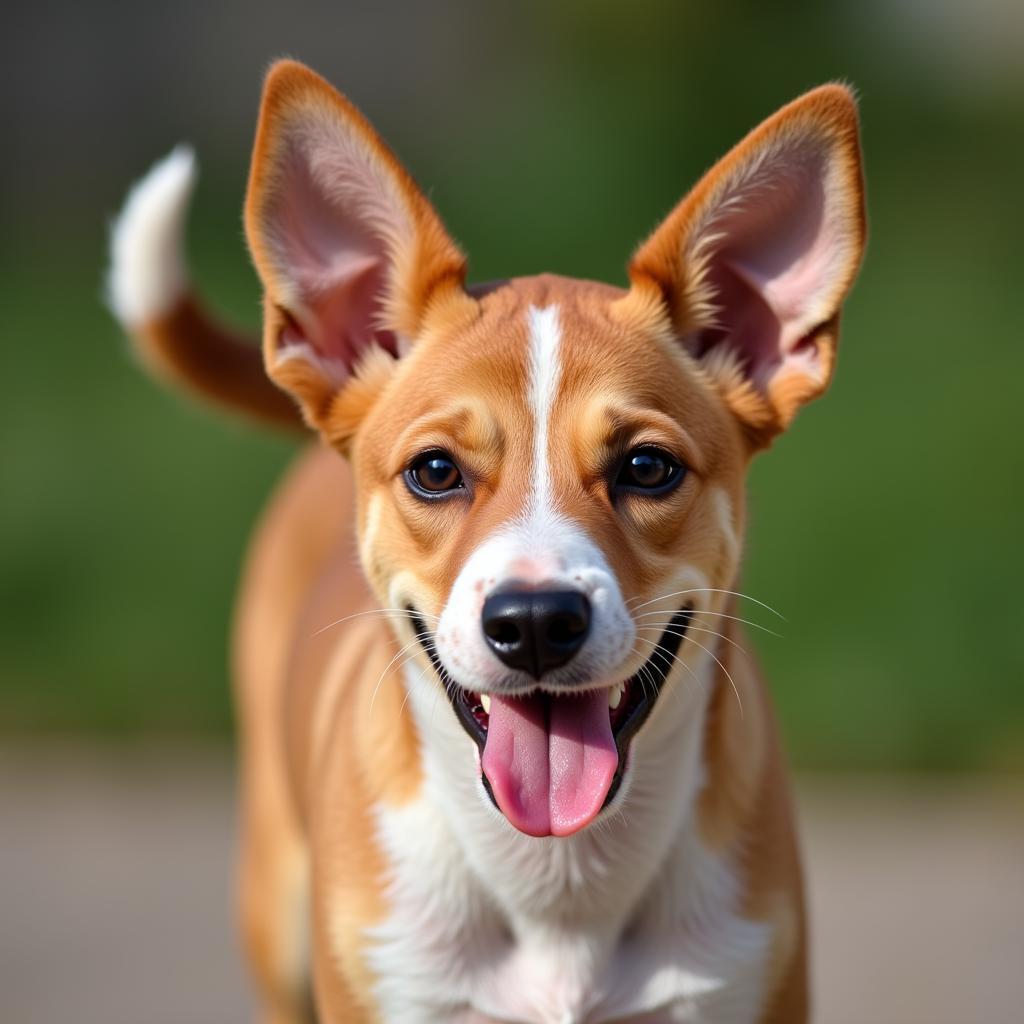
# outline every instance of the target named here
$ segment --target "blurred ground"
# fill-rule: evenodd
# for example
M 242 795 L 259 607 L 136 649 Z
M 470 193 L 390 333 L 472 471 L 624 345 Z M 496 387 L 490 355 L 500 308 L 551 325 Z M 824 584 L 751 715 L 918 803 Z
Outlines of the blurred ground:
M 0 818 L 3 822 L 0 936 L 0 1019 L 8 1022 L 102 1024 L 235 1024 L 252 1019 L 229 912 L 234 809 L 230 759 L 222 748 L 75 749 L 8 746 L 0 750 Z M 1007 1024 L 1019 1020 L 1024 998 L 1024 792 L 1019 782 L 820 777 L 803 780 L 800 790 L 815 932 L 814 947 L 820 1023 L 827 1024 Z

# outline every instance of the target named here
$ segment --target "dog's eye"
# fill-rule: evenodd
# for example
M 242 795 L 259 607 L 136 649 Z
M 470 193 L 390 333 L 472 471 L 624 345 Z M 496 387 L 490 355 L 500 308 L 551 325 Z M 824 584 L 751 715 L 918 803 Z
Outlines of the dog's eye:
M 651 446 L 642 446 L 628 452 L 621 465 L 614 485 L 617 490 L 655 494 L 665 493 L 680 483 L 686 471 L 685 467 L 664 450 Z
M 446 453 L 439 451 L 432 451 L 419 456 L 406 471 L 406 481 L 414 493 L 432 497 L 464 487 L 463 476 L 455 463 Z

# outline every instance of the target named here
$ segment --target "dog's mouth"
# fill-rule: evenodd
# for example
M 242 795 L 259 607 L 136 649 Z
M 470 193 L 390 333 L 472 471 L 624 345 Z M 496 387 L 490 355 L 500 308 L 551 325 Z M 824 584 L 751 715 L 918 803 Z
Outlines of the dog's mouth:
M 569 835 L 585 827 L 613 800 L 622 783 L 631 741 L 652 712 L 694 615 L 692 604 L 679 609 L 665 628 L 650 657 L 633 676 L 616 685 L 569 693 L 549 691 L 539 687 L 517 696 L 488 695 L 464 688 L 451 679 L 438 657 L 433 636 L 412 608 L 413 626 L 449 698 L 458 719 L 480 751 L 481 781 L 490 799 L 517 829 L 532 836 Z

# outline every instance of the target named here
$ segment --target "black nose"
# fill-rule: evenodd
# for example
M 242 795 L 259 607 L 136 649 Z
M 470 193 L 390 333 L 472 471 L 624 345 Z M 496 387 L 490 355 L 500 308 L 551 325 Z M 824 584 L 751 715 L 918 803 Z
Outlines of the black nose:
M 557 591 L 542 591 L 519 589 L 508 589 L 492 595 L 485 600 L 482 612 L 483 633 L 488 644 L 501 661 L 510 667 L 524 671 L 539 680 L 545 671 L 563 666 L 577 654 L 589 633 L 591 614 L 590 602 L 584 594 L 575 590 Z

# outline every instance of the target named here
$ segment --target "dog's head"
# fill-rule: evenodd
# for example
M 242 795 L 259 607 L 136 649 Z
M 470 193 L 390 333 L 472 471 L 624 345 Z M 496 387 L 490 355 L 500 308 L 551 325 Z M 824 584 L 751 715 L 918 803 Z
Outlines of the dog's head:
M 357 110 L 308 69 L 288 62 L 277 65 L 267 79 L 246 208 L 247 236 L 266 291 L 265 359 L 270 376 L 297 400 L 308 423 L 353 461 L 359 497 L 359 544 L 365 571 L 384 605 L 409 611 L 437 687 L 479 751 L 482 784 L 514 827 L 530 835 L 570 835 L 593 820 L 618 789 L 634 737 L 688 661 L 714 645 L 726 592 L 734 586 L 743 531 L 743 482 L 750 456 L 786 427 L 801 404 L 825 391 L 834 366 L 840 307 L 860 263 L 865 234 L 856 109 L 847 89 L 829 84 L 775 113 L 712 169 L 631 258 L 628 290 L 546 276 L 466 289 L 464 258 L 417 187 Z

